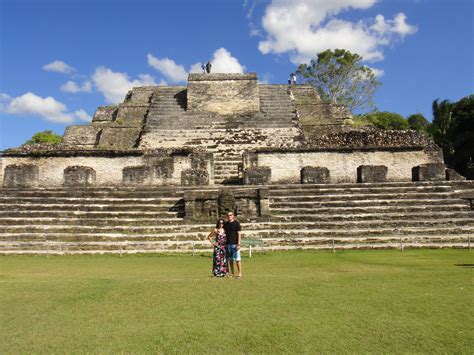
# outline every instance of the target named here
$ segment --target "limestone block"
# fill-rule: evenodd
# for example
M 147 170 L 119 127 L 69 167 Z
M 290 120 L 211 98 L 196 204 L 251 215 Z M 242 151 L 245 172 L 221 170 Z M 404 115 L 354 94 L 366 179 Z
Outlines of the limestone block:
M 301 169 L 301 184 L 323 184 L 330 183 L 330 173 L 328 168 L 324 167 L 317 167 L 307 166 Z
M 130 166 L 124 168 L 122 172 L 123 175 L 122 180 L 123 185 L 128 186 L 133 186 L 150 185 L 152 182 L 152 167 L 148 166 Z
M 129 126 L 140 126 L 142 125 L 148 110 L 148 106 L 132 106 L 121 104 L 117 110 L 116 123 L 120 125 Z
M 253 113 L 258 112 L 260 107 L 259 93 L 257 76 L 255 73 L 245 74 L 231 74 L 217 73 L 215 74 L 190 74 L 188 78 L 187 101 L 187 106 L 189 111 L 204 112 L 214 113 L 223 115 Z
M 165 157 L 155 161 L 153 165 L 154 177 L 155 179 L 162 180 L 171 179 L 173 175 L 174 167 L 174 163 L 173 158 L 169 157 Z
M 452 169 L 447 168 L 446 171 L 446 180 L 451 181 L 459 181 L 466 180 L 466 177 L 463 176 L 456 171 Z
M 259 213 L 259 217 L 266 219 L 270 217 L 269 200 L 269 189 L 267 188 L 259 188 L 258 191 L 258 197 Z
M 124 103 L 131 104 L 145 105 L 143 106 L 149 105 L 150 99 L 155 90 L 155 87 L 151 86 L 147 86 L 143 87 L 136 87 L 129 91 L 126 96 L 124 102 Z
M 362 183 L 368 183 L 385 182 L 386 180 L 388 170 L 387 166 L 381 165 L 362 165 L 357 167 L 357 182 Z
M 199 169 L 194 169 L 190 168 L 192 169 L 187 169 L 182 171 L 181 174 L 181 185 L 184 186 L 192 186 L 209 185 L 209 175 L 207 170 Z
M 96 173 L 94 169 L 90 167 L 82 166 L 68 166 L 64 171 L 64 186 L 69 187 L 81 187 L 94 186 L 96 179 Z
M 102 128 L 96 126 L 90 125 L 73 125 L 67 127 L 63 136 L 63 143 L 68 145 L 79 146 L 85 146 L 92 147 L 96 145 L 98 135 Z
M 117 113 L 118 106 L 116 105 L 113 105 L 109 106 L 99 106 L 95 113 L 92 120 L 93 123 L 102 122 L 110 122 L 114 121 Z
M 254 168 L 258 167 L 258 155 L 254 152 L 244 152 L 242 156 L 243 160 L 243 169 L 247 169 Z
M 38 185 L 39 179 L 39 170 L 38 166 L 31 164 L 10 164 L 5 167 L 4 174 L 3 187 L 34 187 Z
M 210 190 L 207 191 L 185 191 L 184 195 L 185 209 L 185 219 L 192 221 L 209 221 L 214 222 L 218 217 L 218 207 L 217 205 L 218 191 L 214 191 Z
M 225 216 L 227 212 L 232 211 L 235 215 L 237 208 L 234 194 L 229 190 L 222 190 L 219 195 L 217 200 L 218 204 L 218 208 L 219 216 Z
M 351 116 L 350 112 L 343 106 L 336 105 L 324 103 L 320 103 L 318 104 L 313 104 L 297 105 L 298 112 L 300 117 L 299 121 L 302 126 L 309 125 L 334 124 L 343 124 L 344 119 L 350 118 Z
M 100 136 L 99 143 L 99 148 L 112 149 L 133 149 L 136 145 L 141 131 L 141 127 L 104 127 Z
M 268 167 L 255 167 L 257 168 L 252 168 L 244 170 L 244 185 L 263 185 L 270 184 L 271 180 L 271 169 Z
M 210 162 L 213 161 L 213 154 L 211 153 L 196 153 L 191 155 L 191 167 L 194 169 L 200 169 L 207 170 Z
M 412 181 L 441 181 L 446 179 L 445 165 L 441 163 L 430 163 L 426 164 L 423 164 L 413 167 L 412 172 Z

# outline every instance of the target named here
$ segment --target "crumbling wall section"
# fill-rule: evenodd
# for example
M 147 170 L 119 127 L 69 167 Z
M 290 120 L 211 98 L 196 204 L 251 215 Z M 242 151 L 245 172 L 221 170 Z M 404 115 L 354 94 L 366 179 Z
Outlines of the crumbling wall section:
M 255 73 L 245 74 L 231 74 L 217 73 L 215 74 L 189 74 L 188 80 L 187 99 L 188 111 L 195 112 L 205 112 L 214 113 L 222 115 L 231 115 L 255 113 L 259 112 L 259 95 L 257 75 Z

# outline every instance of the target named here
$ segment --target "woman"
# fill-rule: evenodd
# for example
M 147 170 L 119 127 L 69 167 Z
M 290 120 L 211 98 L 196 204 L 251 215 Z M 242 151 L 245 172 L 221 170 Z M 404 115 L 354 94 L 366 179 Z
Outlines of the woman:
M 227 267 L 226 248 L 225 250 L 226 242 L 226 235 L 223 227 L 225 223 L 223 219 L 218 219 L 216 226 L 211 232 L 208 236 L 208 239 L 214 247 L 213 260 L 213 265 L 212 272 L 214 276 L 219 277 L 224 277 L 227 273 Z M 214 236 L 214 240 L 210 239 Z

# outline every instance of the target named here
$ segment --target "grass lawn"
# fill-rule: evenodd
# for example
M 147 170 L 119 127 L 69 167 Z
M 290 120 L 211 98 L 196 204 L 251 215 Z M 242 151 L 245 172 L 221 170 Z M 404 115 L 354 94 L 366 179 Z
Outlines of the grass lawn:
M 474 253 L 464 250 L 388 250 L 384 251 L 348 251 L 335 253 L 303 251 L 266 253 L 243 259 L 244 276 L 241 280 L 210 278 L 211 256 L 169 255 L 77 256 L 0 256 L 0 353 L 44 353 L 189 352 L 193 353 L 226 352 L 292 352 L 375 352 L 472 353 L 474 346 L 473 275 Z

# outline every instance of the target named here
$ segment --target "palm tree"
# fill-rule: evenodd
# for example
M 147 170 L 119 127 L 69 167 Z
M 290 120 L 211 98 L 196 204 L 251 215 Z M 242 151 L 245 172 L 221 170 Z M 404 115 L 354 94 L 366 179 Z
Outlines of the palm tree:
M 430 130 L 434 140 L 443 150 L 444 159 L 446 163 L 451 164 L 454 152 L 452 141 L 453 143 L 452 134 L 453 128 L 452 116 L 453 104 L 448 100 L 444 100 L 440 102 L 437 98 L 432 104 L 433 118 L 432 124 Z

